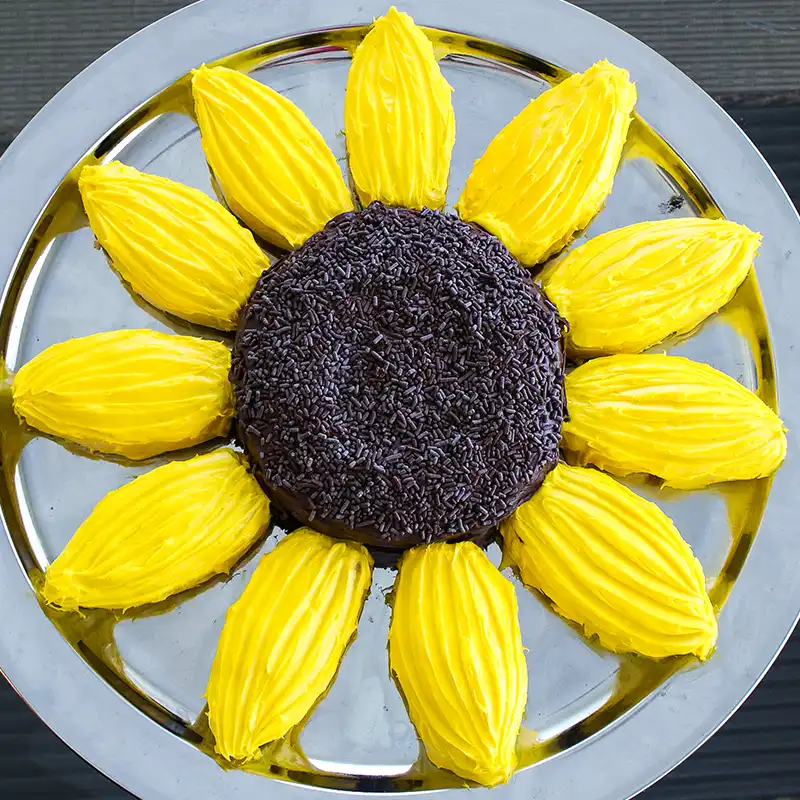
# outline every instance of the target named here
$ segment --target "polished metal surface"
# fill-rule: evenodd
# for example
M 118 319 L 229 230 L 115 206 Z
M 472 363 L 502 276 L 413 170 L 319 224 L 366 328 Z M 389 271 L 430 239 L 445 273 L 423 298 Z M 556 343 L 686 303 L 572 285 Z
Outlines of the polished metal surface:
M 618 799 L 634 794 L 680 761 L 717 728 L 751 690 L 788 635 L 800 609 L 800 542 L 794 532 L 795 439 L 800 379 L 791 355 L 800 325 L 793 314 L 800 232 L 797 216 L 771 172 L 735 125 L 691 82 L 649 49 L 604 22 L 557 0 L 510 4 L 491 10 L 486 3 L 409 0 L 402 8 L 433 29 L 454 94 L 457 128 L 449 201 L 457 197 L 472 163 L 492 136 L 561 69 L 576 71 L 603 57 L 629 69 L 639 89 L 639 115 L 613 194 L 586 235 L 665 214 L 720 213 L 763 232 L 765 240 L 756 268 L 772 339 L 770 343 L 755 282 L 749 281 L 729 309 L 671 348 L 726 371 L 773 402 L 776 388 L 790 435 L 790 455 L 774 481 L 688 494 L 635 487 L 666 509 L 695 549 L 721 602 L 734 581 L 722 612 L 719 648 L 706 666 L 688 665 L 673 675 L 595 650 L 518 586 L 521 621 L 532 681 L 525 724 L 550 744 L 550 758 L 521 771 L 497 796 Z M 6 459 L 0 497 L 8 537 L 0 539 L 0 600 L 9 613 L 0 629 L 0 668 L 48 725 L 94 765 L 144 799 L 297 796 L 318 788 L 395 793 L 452 786 L 445 774 L 410 772 L 419 750 L 399 696 L 388 676 L 385 641 L 390 611 L 383 598 L 394 574 L 379 569 L 356 642 L 345 658 L 337 681 L 298 737 L 309 764 L 275 769 L 282 782 L 239 771 L 225 772 L 197 747 L 193 724 L 203 709 L 202 693 L 225 609 L 240 592 L 253 562 L 242 565 L 230 582 L 216 582 L 161 615 L 125 618 L 114 628 L 114 658 L 89 634 L 68 643 L 39 606 L 29 580 L 52 559 L 101 495 L 152 465 L 134 467 L 83 457 L 43 437 L 26 444 L 17 468 Z M 69 172 L 88 155 L 119 160 L 212 191 L 194 123 L 186 116 L 183 74 L 201 62 L 222 59 L 254 66 L 254 74 L 301 105 L 341 157 L 342 103 L 351 47 L 370 18 L 385 11 L 385 3 L 204 1 L 148 28 L 109 53 L 76 79 L 39 114 L 0 162 L 0 270 L 8 273 L 0 322 L 0 344 L 12 370 L 56 340 L 124 326 L 175 329 L 175 324 L 133 300 L 96 250 L 77 208 Z

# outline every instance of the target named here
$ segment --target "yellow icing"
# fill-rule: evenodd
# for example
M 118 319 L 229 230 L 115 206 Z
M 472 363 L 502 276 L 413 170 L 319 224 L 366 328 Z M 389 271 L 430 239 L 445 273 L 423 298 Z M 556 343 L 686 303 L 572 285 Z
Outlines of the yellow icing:
M 586 226 L 601 208 L 612 187 L 636 99 L 636 91 L 626 72 L 603 60 L 583 73 L 573 75 L 533 100 L 492 140 L 481 158 L 476 161 L 457 206 L 461 218 L 478 224 L 497 236 L 521 263 L 534 265 L 566 246 L 577 230 Z
M 47 570 L 43 593 L 46 602 L 65 608 L 82 607 L 124 609 L 158 601 L 196 585 L 216 574 L 227 573 L 269 524 L 269 502 L 241 457 L 228 450 L 221 450 L 186 461 L 173 462 L 150 471 L 104 497 L 78 529 L 60 555 Z
M 442 75 L 430 41 L 410 16 L 392 7 L 385 16 L 378 18 L 354 54 L 347 85 L 345 104 L 345 128 L 350 167 L 360 200 L 364 206 L 375 200 L 396 206 L 441 208 L 445 202 L 451 153 L 455 138 L 455 120 L 451 100 L 452 89 Z
M 697 488 L 721 481 L 748 479 L 772 475 L 786 455 L 786 438 L 780 418 L 753 393 L 730 377 L 706 365 L 675 356 L 653 355 L 619 355 L 590 361 L 567 376 L 565 383 L 570 418 L 563 425 L 563 444 L 581 463 L 590 463 L 616 474 L 648 473 L 663 479 L 666 484 L 677 488 Z
M 390 664 L 408 705 L 410 716 L 432 762 L 465 778 L 490 786 L 507 781 L 517 765 L 515 745 L 527 696 L 527 673 L 519 628 L 516 596 L 512 585 L 503 578 L 480 549 L 471 543 L 425 545 L 408 551 L 401 560 L 389 638 Z
M 133 459 L 143 459 L 171 450 L 190 446 L 227 433 L 233 413 L 233 394 L 228 379 L 231 357 L 225 345 L 192 337 L 167 335 L 146 330 L 121 330 L 73 339 L 49 347 L 21 368 L 12 382 L 13 408 L 23 420 L 40 431 L 69 440 L 95 451 L 118 454 Z
M 159 177 L 146 174 L 117 162 L 105 165 L 85 167 L 80 174 L 79 189 L 92 230 L 123 279 L 139 294 L 156 307 L 198 324 L 228 330 L 236 328 L 239 311 L 269 262 L 248 231 L 223 207 L 199 190 Z
M 543 289 L 569 323 L 567 346 L 572 354 L 583 356 L 639 352 L 658 343 L 670 335 L 688 332 L 729 301 L 750 270 L 762 237 L 743 226 L 729 221 L 689 218 L 640 223 L 597 236 L 568 255 L 543 276 Z
M 539 491 L 501 525 L 506 551 L 518 568 L 524 583 L 548 596 L 558 614 L 582 626 L 588 636 L 596 635 L 603 646 L 616 652 L 632 652 L 655 658 L 692 653 L 705 660 L 713 649 L 717 634 L 717 623 L 706 590 L 701 566 L 668 517 L 656 506 L 597 470 L 559 464 L 547 477 Z
M 282 737 L 303 719 L 332 682 L 345 649 L 355 633 L 360 612 L 371 581 L 372 560 L 365 548 L 355 543 L 337 542 L 306 527 L 289 534 L 272 552 L 263 557 L 240 599 L 228 611 L 206 691 L 210 727 L 216 739 L 216 751 L 228 760 L 248 760 L 258 757 L 260 746 Z
M 196 113 L 206 157 L 230 207 L 249 227 L 265 240 L 283 248 L 296 248 L 334 217 L 353 208 L 353 202 L 336 159 L 321 135 L 297 106 L 270 88 L 243 74 L 227 68 L 203 66 L 193 72 L 192 87 Z

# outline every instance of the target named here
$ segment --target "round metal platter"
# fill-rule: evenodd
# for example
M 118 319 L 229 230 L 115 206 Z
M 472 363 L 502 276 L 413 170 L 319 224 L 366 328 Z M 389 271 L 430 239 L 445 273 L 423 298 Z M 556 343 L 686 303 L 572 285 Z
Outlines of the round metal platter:
M 789 457 L 773 479 L 689 493 L 667 492 L 642 484 L 632 486 L 670 513 L 704 565 L 712 598 L 721 609 L 719 647 L 706 665 L 681 660 L 659 665 L 598 651 L 517 584 L 531 685 L 521 745 L 525 766 L 493 796 L 549 799 L 618 800 L 634 795 L 680 762 L 718 728 L 757 684 L 791 631 L 800 609 L 800 547 L 795 514 L 800 452 L 792 432 L 800 427 L 800 369 L 792 351 L 800 333 L 800 220 L 776 178 L 741 131 L 698 87 L 647 47 L 594 16 L 558 0 L 490 4 L 482 0 L 405 0 L 402 5 L 433 37 L 453 92 L 457 130 L 448 200 L 456 199 L 472 163 L 495 133 L 550 82 L 605 57 L 630 71 L 639 91 L 638 113 L 612 195 L 584 237 L 618 226 L 668 215 L 724 215 L 764 234 L 755 280 L 751 275 L 730 305 L 694 333 L 661 348 L 707 362 L 738 379 L 780 410 L 790 432 Z M 389 676 L 385 640 L 391 611 L 383 596 L 393 584 L 394 572 L 378 568 L 356 641 L 345 656 L 338 679 L 301 729 L 250 771 L 225 771 L 203 750 L 203 690 L 226 609 L 241 591 L 255 560 L 248 558 L 229 581 L 214 582 L 143 615 L 67 617 L 44 612 L 33 588 L 37 579 L 100 497 L 161 460 L 135 466 L 88 457 L 43 436 L 22 440 L 5 407 L 0 499 L 6 536 L 0 537 L 0 668 L 33 709 L 66 742 L 105 774 L 145 800 L 271 797 L 298 800 L 318 790 L 391 794 L 440 789 L 464 796 L 463 783 L 425 763 L 401 699 Z M 5 285 L 0 326 L 1 351 L 11 371 L 54 342 L 103 330 L 140 326 L 207 335 L 171 320 L 132 298 L 93 245 L 75 190 L 76 168 L 88 158 L 118 160 L 213 192 L 188 101 L 186 73 L 205 61 L 240 66 L 297 102 L 343 158 L 342 109 L 350 55 L 372 18 L 386 12 L 386 0 L 206 0 L 166 18 L 121 44 L 77 77 L 37 115 L 0 161 L 0 277 Z M 282 531 L 276 529 L 260 550 L 268 550 Z

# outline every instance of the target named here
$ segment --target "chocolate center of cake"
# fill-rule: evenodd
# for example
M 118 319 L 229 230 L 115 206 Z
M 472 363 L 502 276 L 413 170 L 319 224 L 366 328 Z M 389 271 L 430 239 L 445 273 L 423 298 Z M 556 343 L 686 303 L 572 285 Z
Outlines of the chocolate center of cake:
M 342 214 L 263 275 L 244 310 L 234 348 L 231 378 L 235 388 L 238 432 L 259 478 L 271 499 L 301 521 L 331 535 L 352 538 L 380 547 L 403 548 L 424 542 L 481 537 L 533 493 L 556 462 L 564 410 L 562 320 L 525 271 L 495 237 L 453 217 L 426 209 L 420 212 L 374 204 L 362 212 Z

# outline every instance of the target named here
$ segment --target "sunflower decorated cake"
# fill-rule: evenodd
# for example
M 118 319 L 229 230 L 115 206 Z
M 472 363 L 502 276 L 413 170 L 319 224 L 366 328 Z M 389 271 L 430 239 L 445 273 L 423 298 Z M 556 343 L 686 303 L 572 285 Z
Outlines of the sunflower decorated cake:
M 678 490 L 769 477 L 786 456 L 786 437 L 780 418 L 757 395 L 710 366 L 657 351 L 668 337 L 687 334 L 730 301 L 752 269 L 761 236 L 727 219 L 688 218 L 647 221 L 601 234 L 559 256 L 602 208 L 610 193 L 634 113 L 637 89 L 625 70 L 604 61 L 557 83 L 532 100 L 495 136 L 475 163 L 452 213 L 445 203 L 457 121 L 432 42 L 409 16 L 393 8 L 371 26 L 352 55 L 344 108 L 347 178 L 326 141 L 298 106 L 263 83 L 226 66 L 202 65 L 190 75 L 194 112 L 219 202 L 194 189 L 111 160 L 83 166 L 78 187 L 91 229 L 113 268 L 134 292 L 160 311 L 211 330 L 207 337 L 124 329 L 66 341 L 46 349 L 18 370 L 10 386 L 15 414 L 33 429 L 100 455 L 137 461 L 206 443 L 201 453 L 156 466 L 101 500 L 46 571 L 39 594 L 52 609 L 122 611 L 162 601 L 233 570 L 280 516 L 289 531 L 260 561 L 225 621 L 207 683 L 207 718 L 217 759 L 226 767 L 246 765 L 302 723 L 335 680 L 340 661 L 356 633 L 377 557 L 394 556 L 388 665 L 429 761 L 465 781 L 491 786 L 508 781 L 516 769 L 529 680 L 515 587 L 489 560 L 484 545 L 501 540 L 507 565 L 561 617 L 605 650 L 651 659 L 712 656 L 719 626 L 701 565 L 669 516 L 619 479 L 641 475 Z

